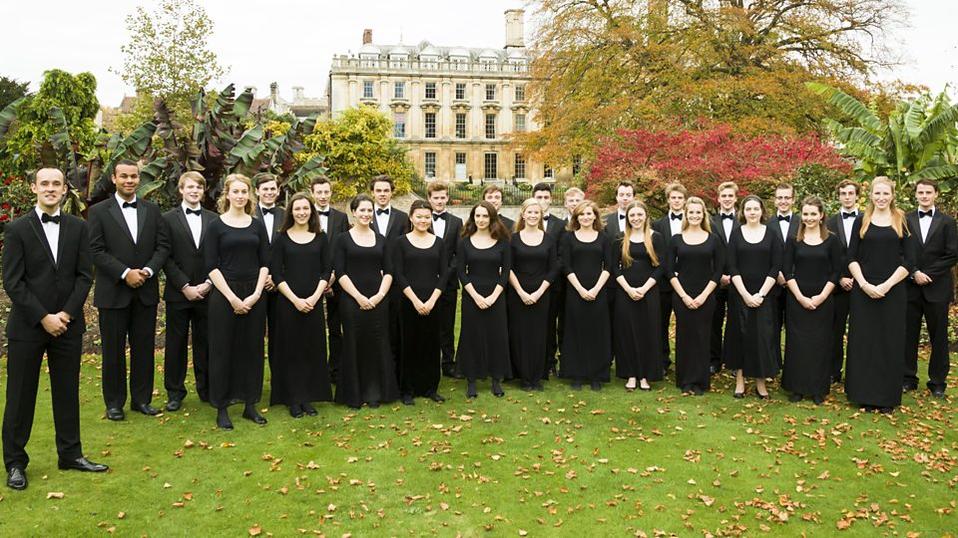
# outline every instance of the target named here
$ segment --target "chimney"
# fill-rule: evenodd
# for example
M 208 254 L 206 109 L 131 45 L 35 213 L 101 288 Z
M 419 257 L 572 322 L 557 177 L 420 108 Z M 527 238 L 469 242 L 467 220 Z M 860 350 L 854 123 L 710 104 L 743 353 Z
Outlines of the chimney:
M 372 29 L 364 29 L 363 33 L 362 44 L 364 45 L 373 43 L 372 42 Z
M 278 83 L 272 82 L 270 85 L 270 101 L 273 103 L 278 103 Z
M 524 10 L 520 9 L 509 9 L 504 12 L 505 18 L 505 48 L 524 48 Z
M 304 87 L 300 86 L 293 87 L 294 95 L 294 102 L 300 102 L 304 100 Z

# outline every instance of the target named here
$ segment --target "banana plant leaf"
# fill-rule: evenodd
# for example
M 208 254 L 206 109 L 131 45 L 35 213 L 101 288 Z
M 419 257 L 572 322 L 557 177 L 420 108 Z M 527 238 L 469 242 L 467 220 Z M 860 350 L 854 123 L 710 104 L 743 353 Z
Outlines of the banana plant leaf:
M 10 103 L 0 111 L 0 139 L 4 138 L 10 127 L 17 118 L 19 107 L 26 101 L 27 97 L 25 96 Z

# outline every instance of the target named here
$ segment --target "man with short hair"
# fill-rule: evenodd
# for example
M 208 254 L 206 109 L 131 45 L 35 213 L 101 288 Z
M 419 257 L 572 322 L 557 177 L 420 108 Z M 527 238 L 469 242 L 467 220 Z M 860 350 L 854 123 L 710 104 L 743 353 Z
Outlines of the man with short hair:
M 98 309 L 102 347 L 102 388 L 107 418 L 114 421 L 125 420 L 124 407 L 127 397 L 126 342 L 129 338 L 130 356 L 129 389 L 132 409 L 146 415 L 157 415 L 160 411 L 151 405 L 155 371 L 154 356 L 157 307 L 160 298 L 157 274 L 165 264 L 169 251 L 168 229 L 158 206 L 150 201 L 138 198 L 136 192 L 140 182 L 139 165 L 134 161 L 122 160 L 115 165 L 112 175 L 115 194 L 89 208 L 90 247 L 95 268 L 94 306 Z
M 449 185 L 442 181 L 431 181 L 426 188 L 427 200 L 432 208 L 433 232 L 443 243 L 449 263 L 450 274 L 455 275 L 457 247 L 463 224 L 461 219 L 447 211 Z M 442 373 L 444 377 L 458 378 L 462 377 L 455 367 L 454 330 L 459 284 L 458 279 L 450 277 L 437 303 L 439 323 Z
M 537 200 L 542 208 L 543 216 L 542 222 L 544 230 L 547 236 L 552 237 L 554 241 L 557 241 L 564 227 L 564 223 L 562 219 L 552 214 L 550 210 L 552 199 L 552 184 L 541 182 L 534 185 L 533 190 L 533 198 Z
M 860 212 L 858 205 L 858 200 L 860 193 L 860 185 L 856 182 L 847 179 L 840 182 L 837 186 L 837 193 L 841 208 L 838 212 L 827 219 L 826 226 L 840 240 L 842 255 L 839 285 L 835 287 L 831 295 L 833 299 L 834 308 L 831 379 L 832 383 L 841 383 L 844 358 L 844 342 L 849 312 L 851 291 L 854 285 L 854 281 L 848 269 L 847 251 L 851 238 L 851 230 Z
M 328 177 L 321 175 L 312 180 L 310 189 L 314 202 L 314 207 L 318 214 L 321 228 L 325 235 L 327 251 L 331 257 L 333 245 L 341 234 L 348 232 L 350 226 L 347 215 L 331 206 L 332 190 L 332 184 Z M 324 294 L 326 306 L 326 321 L 328 337 L 328 363 L 331 382 L 336 383 L 342 350 L 342 328 L 339 307 L 339 299 L 343 292 L 341 288 L 336 281 L 336 276 L 333 272 Z
M 59 468 L 93 472 L 105 472 L 108 466 L 89 461 L 83 455 L 80 438 L 79 381 L 83 334 L 86 328 L 83 308 L 92 283 L 93 273 L 87 224 L 80 218 L 60 213 L 60 203 L 68 189 L 63 173 L 56 168 L 43 168 L 36 172 L 30 187 L 36 197 L 36 207 L 5 226 L 2 254 L 2 275 L 4 288 L 12 303 L 6 326 L 7 348 L 6 399 L 2 430 L 4 466 L 8 474 L 7 486 L 15 490 L 24 490 L 28 485 L 26 470 L 29 460 L 26 447 L 32 431 L 40 373 L 44 355 L 47 356 Z
M 719 210 L 712 217 L 712 231 L 719 237 L 721 246 L 727 250 L 731 233 L 741 225 L 736 217 L 736 208 L 737 196 L 739 188 L 735 182 L 724 182 L 719 185 L 717 192 L 719 205 Z M 714 374 L 721 371 L 723 362 L 723 328 L 725 324 L 730 281 L 728 266 L 726 266 L 721 278 L 720 286 L 715 290 L 716 306 L 713 316 L 710 344 L 710 372 Z M 729 259 L 726 253 L 725 260 Z
M 483 200 L 491 204 L 496 210 L 500 221 L 506 228 L 510 234 L 513 232 L 515 223 L 513 220 L 500 213 L 503 201 L 503 191 L 498 185 L 490 184 L 484 188 L 482 194 Z
M 577 187 L 569 187 L 564 194 L 564 208 L 566 209 L 568 217 L 564 219 L 567 223 L 576 207 L 584 200 L 584 192 Z
M 371 224 L 374 230 L 390 241 L 404 235 L 409 231 L 409 222 L 408 215 L 404 212 L 391 206 L 391 201 L 395 188 L 394 180 L 389 176 L 384 174 L 374 177 L 369 183 L 369 189 L 374 201 L 374 217 Z
M 626 213 L 627 206 L 635 200 L 635 186 L 631 181 L 623 180 L 618 183 L 616 190 L 616 212 L 606 215 L 605 230 L 611 240 L 615 240 L 618 236 L 624 232 L 627 218 Z M 610 297 L 615 296 L 614 292 Z
M 257 202 L 255 206 L 254 217 L 263 220 L 267 232 L 270 252 L 285 219 L 285 210 L 277 204 L 280 191 L 278 177 L 272 173 L 260 172 L 253 176 L 252 180 L 256 190 Z M 269 273 L 264 288 L 265 292 L 267 319 L 267 355 L 271 373 L 274 369 L 274 341 L 273 337 L 276 333 L 277 308 L 278 302 L 281 298 Z
M 657 231 L 663 236 L 665 253 L 669 251 L 672 236 L 680 234 L 684 212 L 687 190 L 681 183 L 673 182 L 666 185 L 665 190 L 665 196 L 669 208 L 663 216 L 652 224 L 652 228 Z M 660 314 L 663 361 L 666 371 L 672 364 L 670 352 L 669 331 L 672 313 L 672 296 L 673 292 L 668 275 L 664 275 L 658 284 L 660 296 Z
M 774 196 L 774 202 L 776 209 L 776 216 L 770 219 L 771 229 L 785 246 L 789 241 L 795 241 L 801 220 L 800 214 L 793 212 L 793 205 L 795 201 L 794 187 L 787 183 L 781 183 L 775 187 Z M 778 363 L 781 367 L 782 361 L 781 345 L 782 331 L 785 321 L 786 299 L 790 292 L 786 288 L 786 281 L 781 270 L 776 280 L 778 285 L 783 288 L 776 298 L 775 311 L 775 326 L 773 332 Z
M 556 342 L 555 347 L 556 353 L 548 356 L 547 361 L 547 379 L 550 374 L 554 376 L 557 374 L 557 365 L 558 361 L 557 354 L 561 352 L 564 336 L 565 299 L 565 292 L 567 283 L 566 279 L 560 277 L 552 287 L 557 298 L 555 302 L 557 306 L 556 319 Z M 562 230 L 559 234 L 561 240 L 561 235 L 566 232 L 566 228 L 576 207 L 583 202 L 585 196 L 583 191 L 577 187 L 570 187 L 564 193 L 564 206 L 568 216 L 562 220 Z M 558 263 L 562 266 L 561 255 Z
M 165 409 L 171 412 L 179 411 L 187 392 L 185 385 L 188 361 L 189 336 L 192 327 L 193 367 L 197 394 L 201 401 L 208 402 L 209 372 L 207 323 L 208 317 L 207 298 L 212 288 L 204 257 L 203 242 L 206 230 L 218 218 L 217 214 L 200 206 L 206 191 L 206 179 L 198 172 L 190 171 L 181 175 L 178 182 L 181 204 L 163 214 L 170 238 L 170 253 L 164 266 L 166 281 L 164 293 L 166 312 L 164 367 L 164 384 L 168 397 Z
M 550 183 L 541 182 L 533 185 L 533 198 L 539 202 L 543 213 L 542 223 L 546 238 L 552 240 L 558 250 L 559 241 L 566 224 L 564 220 L 550 213 L 550 208 L 552 200 L 552 187 Z M 549 290 L 550 298 L 547 333 L 547 364 L 546 373 L 557 364 L 556 355 L 558 350 L 557 321 L 559 313 L 559 304 L 564 298 L 564 289 L 560 282 L 562 278 L 555 278 L 556 282 L 551 285 Z
M 939 193 L 937 181 L 922 178 L 916 184 L 917 209 L 906 216 L 916 254 L 916 266 L 907 283 L 908 297 L 906 316 L 906 340 L 904 390 L 916 390 L 918 382 L 917 357 L 921 319 L 925 320 L 931 346 L 931 354 L 929 359 L 927 387 L 936 398 L 944 398 L 949 370 L 948 327 L 948 312 L 950 303 L 954 301 L 954 282 L 952 270 L 958 258 L 958 232 L 955 219 L 939 210 L 935 205 Z

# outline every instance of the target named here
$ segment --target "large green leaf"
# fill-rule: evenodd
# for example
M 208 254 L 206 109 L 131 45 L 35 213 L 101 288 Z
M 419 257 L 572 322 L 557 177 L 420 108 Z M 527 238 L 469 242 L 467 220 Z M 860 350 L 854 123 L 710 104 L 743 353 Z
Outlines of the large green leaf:
M 293 173 L 284 184 L 288 192 L 298 192 L 307 191 L 313 178 L 325 173 L 328 170 L 323 166 L 325 159 L 323 155 L 315 155 L 308 160 Z
M 230 151 L 227 160 L 227 164 L 230 168 L 240 162 L 249 165 L 264 151 L 265 145 L 261 142 L 263 134 L 263 128 L 262 124 L 256 124 L 255 126 L 244 132 L 237 143 Z
M 17 118 L 19 107 L 29 98 L 25 96 L 10 103 L 0 111 L 0 139 L 3 139 L 12 124 Z
M 243 121 L 249 112 L 254 97 L 252 88 L 247 88 L 240 96 L 236 98 L 233 104 L 233 114 L 237 121 Z
M 873 132 L 879 132 L 882 127 L 882 122 L 867 106 L 851 96 L 839 90 L 828 85 L 816 82 L 807 82 L 806 87 L 815 93 L 826 98 L 829 103 L 833 105 L 846 116 L 856 121 L 863 127 Z
M 917 100 L 910 103 L 907 110 L 903 116 L 903 124 L 909 141 L 913 140 L 917 140 L 922 131 L 922 126 L 924 118 L 924 105 L 921 101 Z
M 908 180 L 912 183 L 920 179 L 932 179 L 938 181 L 958 178 L 958 166 L 954 165 L 944 165 L 940 166 L 935 166 L 924 168 L 910 175 Z
M 944 136 L 949 133 L 954 134 L 958 127 L 958 103 L 945 109 L 941 112 L 928 120 L 917 139 L 923 144 L 927 144 Z

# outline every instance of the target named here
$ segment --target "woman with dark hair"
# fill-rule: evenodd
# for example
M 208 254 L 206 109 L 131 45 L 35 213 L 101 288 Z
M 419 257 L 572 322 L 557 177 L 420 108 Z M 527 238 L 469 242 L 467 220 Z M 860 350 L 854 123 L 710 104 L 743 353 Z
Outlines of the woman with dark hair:
M 523 390 L 544 390 L 541 381 L 545 377 L 548 350 L 550 299 L 549 289 L 558 272 L 558 261 L 555 241 L 543 231 L 543 208 L 536 199 L 530 198 L 521 205 L 515 231 L 511 240 L 512 270 L 509 275 L 508 311 L 510 351 L 514 370 Z
M 848 400 L 866 409 L 889 413 L 901 403 L 905 345 L 904 333 L 907 296 L 905 286 L 900 284 L 913 270 L 915 263 L 915 253 L 903 212 L 895 206 L 894 181 L 882 176 L 874 179 L 871 185 L 870 201 L 864 213 L 857 218 L 853 226 L 847 254 L 849 270 L 856 283 L 851 297 L 846 369 L 846 392 Z
M 778 237 L 765 224 L 766 217 L 764 204 L 759 196 L 749 195 L 742 201 L 740 221 L 743 225 L 732 231 L 727 249 L 728 265 L 734 292 L 729 294 L 728 328 L 725 335 L 726 367 L 736 373 L 736 386 L 733 394 L 737 399 L 745 396 L 745 378 L 755 378 L 756 394 L 761 400 L 769 397 L 765 384 L 766 378 L 774 378 L 779 372 L 778 354 L 775 335 L 775 311 L 778 288 L 775 284 L 782 265 L 782 245 Z
M 506 302 L 500 298 L 506 287 L 511 267 L 511 256 L 507 231 L 501 222 L 494 207 L 488 202 L 483 201 L 474 206 L 464 227 L 457 251 L 457 270 L 464 292 L 461 308 L 461 326 L 455 361 L 461 373 L 467 380 L 467 398 L 477 398 L 476 379 L 492 378 L 491 392 L 499 398 L 504 395 L 501 385 L 501 380 L 511 375 Z
M 210 390 L 210 402 L 218 411 L 216 423 L 219 428 L 229 430 L 234 428 L 228 413 L 228 404 L 238 401 L 245 403 L 243 416 L 259 425 L 268 422 L 256 411 L 256 404 L 261 398 L 264 368 L 263 344 L 266 320 L 265 301 L 261 301 L 268 271 L 268 237 L 263 221 L 252 217 L 255 203 L 250 180 L 243 175 L 231 174 L 225 179 L 218 205 L 221 216 L 210 225 L 204 244 L 204 256 L 214 288 L 209 300 Z
M 692 196 L 686 200 L 680 233 L 670 239 L 666 273 L 674 292 L 672 300 L 676 316 L 675 365 L 676 385 L 686 394 L 701 395 L 710 388 L 710 357 L 709 353 L 711 322 L 715 306 L 714 292 L 720 281 L 725 265 L 724 249 L 719 238 L 712 234 L 706 206 L 701 198 Z
M 334 246 L 333 266 L 341 287 L 345 294 L 340 303 L 343 329 L 343 348 L 334 401 L 359 409 L 364 403 L 375 409 L 382 403 L 395 401 L 399 396 L 395 370 L 395 364 L 390 345 L 389 322 L 389 290 L 393 279 L 390 255 L 387 251 L 386 238 L 374 231 L 371 224 L 374 217 L 373 202 L 369 196 L 360 193 L 349 204 L 356 222 L 355 226 L 346 233 L 340 234 Z
M 651 390 L 650 382 L 663 379 L 663 361 L 661 355 L 659 290 L 653 290 L 665 270 L 659 258 L 665 255 L 665 241 L 661 235 L 651 229 L 646 206 L 640 201 L 634 201 L 625 208 L 626 218 L 623 235 L 614 247 L 613 272 L 617 283 L 613 314 L 613 344 L 617 377 L 627 379 L 625 386 L 627 391 L 633 391 L 637 387 L 644 391 Z
M 398 238 L 395 243 L 393 260 L 396 285 L 402 294 L 400 309 L 400 337 L 399 378 L 403 404 L 414 405 L 414 396 L 424 396 L 441 403 L 445 399 L 437 392 L 441 375 L 441 354 L 439 334 L 439 319 L 435 311 L 436 305 L 445 287 L 449 272 L 448 261 L 443 242 L 431 232 L 432 216 L 431 206 L 425 200 L 415 200 L 408 213 L 412 231 Z
M 332 395 L 326 357 L 325 320 L 321 301 L 330 277 L 330 248 L 324 236 L 310 194 L 296 193 L 289 201 L 285 218 L 278 235 L 273 242 L 271 257 L 271 275 L 283 299 L 279 300 L 276 309 L 275 359 L 272 366 L 270 405 L 285 404 L 294 418 L 318 414 L 310 402 L 332 400 Z
M 583 383 L 588 382 L 593 390 L 601 390 L 602 382 L 608 382 L 611 359 L 611 332 L 606 284 L 611 272 L 613 263 L 612 248 L 608 236 L 602 232 L 603 225 L 599 215 L 598 205 L 594 202 L 587 200 L 579 204 L 572 213 L 568 226 L 568 232 L 561 239 L 561 258 L 564 262 L 562 270 L 568 282 L 565 300 L 566 312 L 563 344 L 561 352 L 560 377 L 569 379 L 573 389 L 580 390 Z
M 822 404 L 830 389 L 831 357 L 822 351 L 832 349 L 834 306 L 831 295 L 842 272 L 842 247 L 837 235 L 830 234 L 825 224 L 824 204 L 818 197 L 810 196 L 803 200 L 801 206 L 801 222 L 795 240 L 787 241 L 782 270 L 790 293 L 786 299 L 786 337 L 782 387 L 791 392 L 790 401 L 796 402 L 807 396 L 817 404 Z

